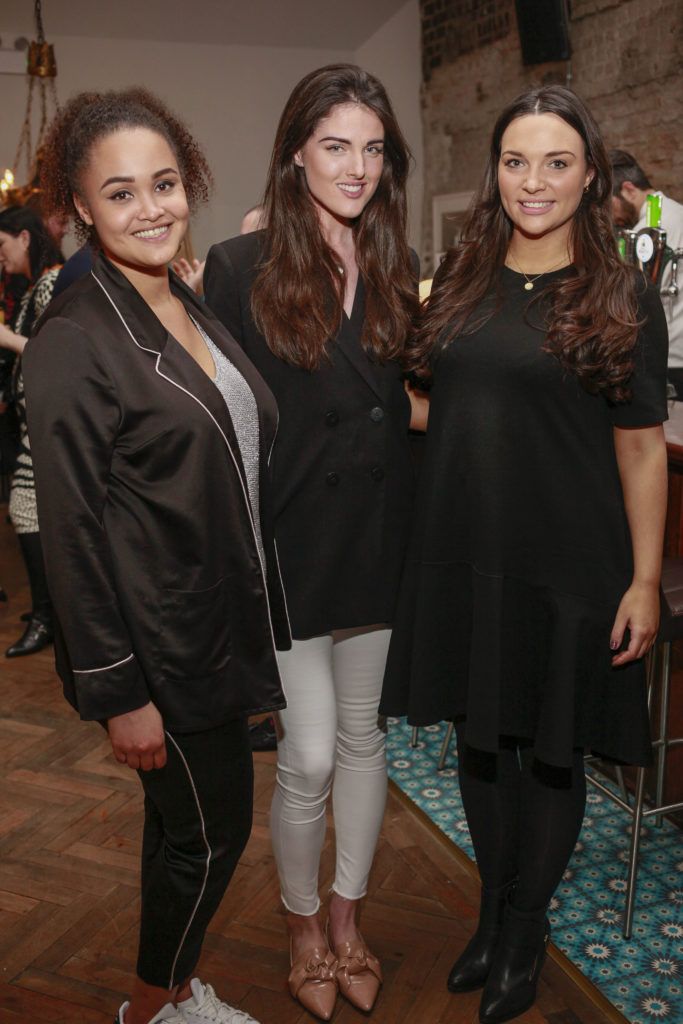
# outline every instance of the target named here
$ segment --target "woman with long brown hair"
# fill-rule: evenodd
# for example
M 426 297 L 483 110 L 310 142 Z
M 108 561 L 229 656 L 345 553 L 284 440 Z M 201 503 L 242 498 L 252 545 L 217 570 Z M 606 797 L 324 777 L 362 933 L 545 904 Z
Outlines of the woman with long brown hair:
M 407 434 L 412 412 L 398 365 L 417 307 L 417 267 L 406 241 L 406 182 L 410 157 L 383 86 L 375 78 L 353 65 L 332 65 L 308 74 L 293 90 L 278 126 L 265 195 L 264 229 L 212 247 L 205 271 L 205 298 L 269 383 L 281 412 L 272 464 L 276 537 L 294 639 L 292 651 L 278 657 L 288 706 L 281 718 L 277 780 L 271 815 L 271 829 L 291 938 L 290 991 L 323 1020 L 331 1017 L 338 989 L 359 1008 L 371 1009 L 381 982 L 381 970 L 358 931 L 358 905 L 365 892 L 386 799 L 385 740 L 378 723 L 377 708 L 411 507 L 412 473 Z M 337 853 L 326 937 L 319 916 L 318 875 L 326 828 L 324 807 L 332 788 Z
M 479 1018 L 487 1024 L 511 1019 L 532 1004 L 548 938 L 547 907 L 571 856 L 582 822 L 585 799 L 583 751 L 590 748 L 624 762 L 644 764 L 650 755 L 643 658 L 656 636 L 666 488 L 666 327 L 659 296 L 619 260 L 610 222 L 610 168 L 598 128 L 582 101 L 566 88 L 555 86 L 525 92 L 503 111 L 494 129 L 488 165 L 458 245 L 449 252 L 438 274 L 409 360 L 415 370 L 433 373 L 430 417 L 416 519 L 388 661 L 381 710 L 420 725 L 448 718 L 456 722 L 461 792 L 483 886 L 479 928 L 450 973 L 448 985 L 455 993 L 484 987 Z

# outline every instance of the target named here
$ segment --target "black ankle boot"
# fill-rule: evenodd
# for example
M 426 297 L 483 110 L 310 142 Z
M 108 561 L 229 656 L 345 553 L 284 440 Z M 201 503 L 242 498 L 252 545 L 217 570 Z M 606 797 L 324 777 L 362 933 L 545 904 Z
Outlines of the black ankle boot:
M 482 994 L 479 1017 L 481 1024 L 502 1024 L 525 1012 L 535 1003 L 538 979 L 545 959 L 550 932 L 549 923 L 544 915 L 519 912 L 508 903 L 505 909 L 505 916 L 493 962 Z
M 7 659 L 36 653 L 52 643 L 54 638 L 51 624 L 42 621 L 38 618 L 32 617 L 29 621 L 24 632 L 20 638 L 5 651 Z
M 448 977 L 447 986 L 451 992 L 469 992 L 484 986 L 490 970 L 503 922 L 504 912 L 508 896 L 514 886 L 514 881 L 505 885 L 492 889 L 481 888 L 481 897 L 479 923 L 475 933 L 452 968 Z

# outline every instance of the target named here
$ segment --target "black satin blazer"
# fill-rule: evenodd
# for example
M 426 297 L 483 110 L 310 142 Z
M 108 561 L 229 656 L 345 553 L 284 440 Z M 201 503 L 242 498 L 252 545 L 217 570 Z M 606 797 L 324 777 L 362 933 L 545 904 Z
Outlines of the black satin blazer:
M 294 638 L 302 639 L 334 630 L 390 622 L 394 617 L 396 598 L 412 512 L 414 475 L 408 435 L 410 408 L 397 363 L 378 364 L 370 359 L 360 344 L 365 312 L 365 288 L 359 276 L 351 318 L 345 315 L 338 335 L 328 343 L 328 356 L 315 371 L 304 370 L 273 355 L 251 315 L 251 291 L 261 258 L 265 232 L 255 232 L 212 246 L 207 259 L 204 280 L 206 301 L 261 374 L 275 396 L 281 414 L 272 467 L 273 503 L 278 549 Z
M 24 352 L 23 363 L 40 526 L 50 590 L 58 621 L 57 667 L 68 699 L 85 719 L 105 719 L 154 702 L 171 731 L 200 731 L 247 713 L 285 706 L 274 649 L 291 645 L 268 505 L 268 463 L 277 427 L 277 408 L 270 390 L 227 331 L 183 283 L 171 275 L 171 289 L 246 379 L 257 401 L 260 431 L 262 532 L 268 570 L 261 565 L 238 444 L 227 406 L 215 385 L 164 327 L 129 281 L 101 255 L 90 272 L 51 303 Z

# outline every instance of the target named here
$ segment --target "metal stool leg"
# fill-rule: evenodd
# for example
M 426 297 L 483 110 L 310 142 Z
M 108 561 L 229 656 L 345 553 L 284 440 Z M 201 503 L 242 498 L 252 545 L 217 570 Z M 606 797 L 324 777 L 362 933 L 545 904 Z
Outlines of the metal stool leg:
M 664 790 L 667 747 L 667 726 L 671 673 L 671 643 L 662 643 L 662 658 L 659 727 L 656 761 L 656 783 L 655 806 L 662 806 L 664 802 Z M 656 814 L 655 819 L 656 827 L 661 827 L 663 819 L 663 814 Z
M 411 735 L 410 746 L 415 749 L 418 745 L 419 727 L 413 727 Z
M 438 765 L 438 770 L 441 771 L 445 768 L 446 760 L 450 743 L 454 729 L 454 721 L 449 721 L 445 737 L 442 744 Z
M 647 703 L 648 711 L 651 711 L 652 697 L 654 690 L 654 686 L 659 665 L 659 651 L 660 645 L 656 644 L 649 652 L 646 659 L 647 673 L 646 677 L 647 695 Z M 631 801 L 631 796 L 625 782 L 623 774 L 623 768 L 619 765 L 615 765 L 614 770 L 620 796 L 624 803 L 630 807 Z M 588 756 L 586 760 L 588 764 L 595 760 L 600 760 L 599 757 Z
M 631 842 L 630 846 L 623 934 L 624 938 L 628 939 L 631 937 L 638 864 L 638 858 L 644 797 L 645 775 L 645 769 L 640 766 L 637 770 L 637 778 L 633 810 Z
M 622 769 L 620 765 L 616 765 L 614 769 L 622 800 L 628 805 L 630 805 L 630 795 L 625 783 Z

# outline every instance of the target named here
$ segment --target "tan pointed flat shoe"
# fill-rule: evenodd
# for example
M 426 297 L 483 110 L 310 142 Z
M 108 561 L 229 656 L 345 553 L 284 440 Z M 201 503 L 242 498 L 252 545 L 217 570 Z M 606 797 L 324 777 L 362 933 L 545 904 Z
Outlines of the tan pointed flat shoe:
M 290 957 L 291 969 L 288 980 L 290 992 L 310 1013 L 325 1021 L 330 1020 L 333 1012 L 338 992 L 336 976 L 337 959 L 326 946 L 309 949 L 300 955 L 294 963 L 292 959 L 290 945 Z
M 383 979 L 379 960 L 372 954 L 359 933 L 359 939 L 352 942 L 342 942 L 334 951 L 338 961 L 336 976 L 340 993 L 357 1008 L 367 1012 L 371 1010 L 375 1002 Z

